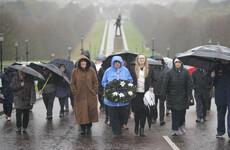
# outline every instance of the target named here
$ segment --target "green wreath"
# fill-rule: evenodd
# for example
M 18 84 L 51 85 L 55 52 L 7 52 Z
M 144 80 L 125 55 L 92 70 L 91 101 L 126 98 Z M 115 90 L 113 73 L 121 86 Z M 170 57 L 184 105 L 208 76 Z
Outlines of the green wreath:
M 135 98 L 136 94 L 135 93 L 136 87 L 131 81 L 127 80 L 116 80 L 116 79 L 106 84 L 105 91 L 105 97 L 108 101 L 118 103 L 126 103 L 130 101 L 134 98 Z

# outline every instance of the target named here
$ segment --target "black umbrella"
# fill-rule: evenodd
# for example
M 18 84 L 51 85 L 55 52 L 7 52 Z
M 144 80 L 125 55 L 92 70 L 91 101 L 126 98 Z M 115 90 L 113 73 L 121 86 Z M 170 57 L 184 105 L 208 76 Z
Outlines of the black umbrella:
M 184 64 L 208 70 L 212 68 L 215 64 L 217 59 L 221 59 L 228 60 L 230 61 L 230 49 L 227 47 L 216 45 L 206 45 L 202 46 L 196 47 L 187 51 L 186 52 L 177 54 L 178 59 L 180 59 Z
M 137 57 L 138 53 L 128 52 L 130 51 L 123 51 L 125 52 L 120 52 L 109 55 L 104 61 L 102 65 L 102 66 L 105 70 L 111 66 L 111 61 L 113 56 L 121 56 L 122 58 L 122 59 L 126 60 L 127 64 L 127 68 L 129 68 L 130 62 L 131 62 L 135 61 L 136 57 Z
M 70 82 L 68 78 L 59 68 L 52 64 L 44 63 L 40 62 L 42 63 L 30 63 L 30 67 L 34 69 L 42 74 L 43 74 L 43 69 L 45 68 L 49 70 L 63 79 L 69 84 L 70 84 Z
M 73 69 L 74 69 L 74 63 L 71 61 L 63 59 L 57 58 L 59 59 L 52 60 L 54 61 L 49 62 L 49 64 L 52 64 L 56 66 L 57 67 L 58 67 L 62 64 L 64 64 L 66 69 L 65 74 L 66 72 L 67 77 L 70 79 L 71 74 Z
M 34 77 L 38 79 L 45 80 L 44 78 L 40 73 L 33 69 L 24 65 L 9 65 L 11 66 L 7 66 L 10 68 L 21 71 L 28 74 L 33 76 Z

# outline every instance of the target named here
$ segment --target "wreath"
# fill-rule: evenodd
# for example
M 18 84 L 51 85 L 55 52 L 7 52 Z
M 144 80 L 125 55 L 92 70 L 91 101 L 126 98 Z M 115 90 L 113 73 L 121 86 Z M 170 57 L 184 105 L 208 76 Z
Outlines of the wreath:
M 135 93 L 136 87 L 131 81 L 127 80 L 116 80 L 116 79 L 106 84 L 105 91 L 105 97 L 108 101 L 118 103 L 126 103 L 132 100 L 136 95 Z

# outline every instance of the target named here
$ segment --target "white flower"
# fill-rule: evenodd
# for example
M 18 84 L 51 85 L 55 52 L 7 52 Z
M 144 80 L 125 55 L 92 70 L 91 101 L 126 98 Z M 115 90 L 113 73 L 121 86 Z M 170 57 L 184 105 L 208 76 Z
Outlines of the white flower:
M 123 87 L 125 84 L 125 82 L 123 81 L 120 82 L 121 87 Z
M 120 92 L 119 97 L 124 97 L 125 96 L 122 92 L 121 94 Z
M 133 84 L 131 83 L 129 83 L 128 86 L 133 87 Z
M 112 94 L 113 96 L 117 96 L 118 94 L 118 92 L 113 92 Z
M 134 94 L 132 93 L 134 92 L 130 91 L 127 93 L 131 96 Z

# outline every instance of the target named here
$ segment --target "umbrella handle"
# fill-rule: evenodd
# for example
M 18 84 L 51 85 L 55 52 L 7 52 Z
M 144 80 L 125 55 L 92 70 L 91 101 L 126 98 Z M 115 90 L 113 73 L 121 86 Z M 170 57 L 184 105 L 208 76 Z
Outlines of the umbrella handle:
M 41 93 L 43 91 L 45 87 L 52 75 L 50 73 L 49 76 L 46 81 L 41 90 Z

